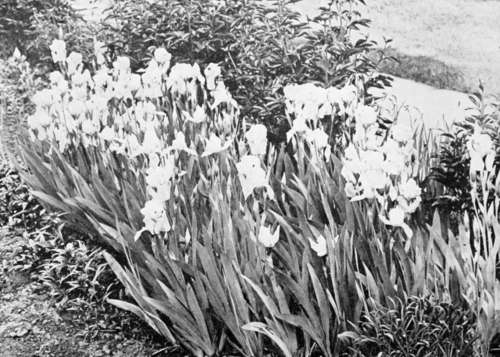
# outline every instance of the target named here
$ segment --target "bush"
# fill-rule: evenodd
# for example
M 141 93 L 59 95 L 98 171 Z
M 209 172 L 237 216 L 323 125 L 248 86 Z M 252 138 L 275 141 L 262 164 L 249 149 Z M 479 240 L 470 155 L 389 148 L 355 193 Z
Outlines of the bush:
M 421 357 L 425 356 L 446 357 L 474 356 L 474 345 L 477 339 L 476 330 L 476 319 L 471 311 L 461 306 L 439 301 L 432 298 L 425 298 L 411 297 L 404 301 L 396 301 L 388 307 L 374 309 L 363 316 L 358 328 L 356 337 L 351 348 L 352 352 L 345 355 L 362 357 L 379 356 L 410 356 Z
M 16 148 L 17 141 L 21 132 L 26 129 L 26 124 L 25 120 L 26 116 L 33 113 L 34 106 L 30 99 L 34 95 L 37 86 L 34 72 L 24 56 L 17 52 L 6 60 L 0 60 L 0 94 L 3 98 L 0 102 L 1 149 L 4 159 L 8 162 L 12 162 L 16 161 L 16 155 L 20 154 Z
M 1 48 L 0 57 L 5 58 L 11 55 L 16 48 L 26 55 L 31 63 L 42 61 L 47 61 L 50 57 L 50 52 L 48 52 L 48 46 L 45 46 L 37 40 L 41 37 L 40 29 L 43 35 L 60 27 L 65 27 L 71 24 L 77 17 L 74 11 L 66 0 L 5 0 L 0 5 L 0 32 L 2 44 Z
M 342 1 L 333 0 L 321 8 L 320 14 L 311 21 L 302 20 L 300 13 L 291 10 L 288 5 L 294 1 L 283 0 L 270 2 L 250 1 L 159 1 L 152 4 L 148 1 L 118 1 L 104 26 L 108 28 L 107 42 L 115 52 L 132 57 L 133 67 L 142 65 L 151 57 L 143 56 L 157 47 L 167 47 L 175 60 L 181 62 L 198 63 L 202 67 L 210 63 L 219 63 L 223 69 L 225 83 L 242 108 L 242 117 L 254 122 L 264 123 L 270 130 L 270 139 L 274 142 L 283 141 L 288 128 L 280 88 L 292 83 L 317 82 L 325 86 L 343 86 L 361 76 L 366 80 L 360 81 L 367 87 L 387 85 L 388 79 L 373 72 L 376 64 L 366 55 L 375 44 L 367 39 L 354 40 L 356 31 L 370 23 L 356 10 L 361 1 L 356 0 Z
M 273 227 L 288 224 L 279 215 L 296 208 L 274 206 L 273 202 L 292 205 L 299 195 L 283 191 L 279 184 L 272 190 L 270 182 L 300 180 L 312 191 L 320 178 L 329 191 L 327 201 L 333 197 L 339 204 L 334 213 L 339 225 L 344 225 L 346 198 L 339 183 L 339 162 L 329 160 L 329 151 L 337 144 L 337 136 L 330 137 L 323 131 L 331 125 L 321 117 L 306 123 L 303 116 L 308 109 L 303 90 L 320 107 L 324 113 L 340 113 L 347 126 L 358 118 L 357 127 L 363 126 L 363 119 L 376 126 L 377 112 L 363 104 L 363 90 L 354 86 L 322 88 L 308 84 L 284 88 L 291 130 L 290 144 L 275 148 L 267 144 L 265 127 L 256 125 L 247 130 L 239 125 L 239 110 L 213 65 L 204 69 L 205 77 L 196 65 L 176 64 L 171 67 L 168 53 L 159 49 L 141 76 L 130 72 L 126 58 L 118 58 L 111 69 L 101 66 L 91 78 L 79 58 L 65 69 L 73 76 L 53 75 L 52 86 L 37 95 L 37 109 L 29 121 L 33 142 L 23 149 L 29 171 L 24 175 L 35 190 L 35 194 L 48 205 L 61 210 L 80 230 L 99 234 L 114 252 L 117 258 L 107 255 L 107 259 L 135 302 L 112 301 L 118 306 L 135 312 L 171 342 L 179 341 L 195 354 L 239 351 L 258 355 L 273 348 L 261 334 L 265 334 L 285 353 L 311 352 L 335 356 L 338 350 L 337 335 L 352 317 L 346 313 L 353 304 L 358 312 L 364 297 L 358 293 L 354 303 L 336 295 L 334 306 L 324 305 L 324 297 L 339 287 L 325 275 L 322 250 L 304 237 L 290 236 L 273 259 L 280 271 L 273 278 L 273 269 L 261 260 L 285 234 Z M 282 299 L 279 312 L 292 315 L 282 322 L 270 304 L 264 309 L 257 301 L 272 293 L 272 299 Z M 332 232 L 336 229 L 333 221 L 328 220 L 331 208 L 325 206 L 313 218 L 318 225 L 330 223 Z M 73 96 L 68 105 L 68 117 L 61 116 L 55 105 L 68 91 Z M 301 318 L 322 332 L 318 335 L 293 322 Z M 341 271 L 355 258 L 348 249 Z M 348 130 L 339 140 L 352 141 Z M 268 168 L 272 180 L 268 183 L 264 167 Z M 350 222 L 359 230 L 351 215 Z M 320 167 L 310 165 L 311 159 Z M 293 252 L 294 258 L 284 253 Z
M 456 122 L 449 131 L 442 134 L 442 141 L 435 165 L 431 170 L 429 177 L 430 183 L 435 182 L 442 186 L 441 194 L 433 198 L 433 205 L 441 210 L 447 216 L 451 217 L 449 227 L 457 227 L 456 222 L 462 219 L 464 214 L 468 215 L 470 224 L 472 224 L 474 213 L 475 198 L 470 194 L 474 187 L 479 186 L 478 194 L 481 196 L 485 195 L 490 202 L 494 196 L 493 192 L 485 192 L 476 178 L 476 171 L 481 169 L 483 158 L 471 157 L 478 146 L 490 145 L 489 149 L 494 151 L 495 155 L 491 157 L 495 173 L 492 179 L 495 183 L 497 168 L 500 161 L 499 153 L 500 143 L 500 138 L 498 134 L 498 121 L 500 117 L 499 104 L 494 98 L 487 98 L 482 88 L 470 97 L 475 106 L 469 110 L 468 116 L 464 122 Z M 493 188 L 488 188 L 487 191 L 493 190 Z M 472 225 L 469 230 L 473 232 Z

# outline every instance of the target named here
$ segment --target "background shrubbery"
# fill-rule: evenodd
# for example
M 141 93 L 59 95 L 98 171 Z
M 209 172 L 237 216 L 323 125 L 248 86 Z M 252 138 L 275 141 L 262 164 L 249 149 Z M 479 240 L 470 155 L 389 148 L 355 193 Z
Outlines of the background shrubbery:
M 357 37 L 358 30 L 368 25 L 370 21 L 363 18 L 357 8 L 361 0 L 329 1 L 313 19 L 307 20 L 288 6 L 295 1 L 283 0 L 265 2 L 257 1 L 191 1 L 185 0 L 149 2 L 149 0 L 116 2 L 105 23 L 106 41 L 115 53 L 130 56 L 135 69 L 149 59 L 154 48 L 159 46 L 168 48 L 176 61 L 201 64 L 219 63 L 223 69 L 225 83 L 242 108 L 242 117 L 264 124 L 271 129 L 270 137 L 273 142 L 283 141 L 287 126 L 280 88 L 291 83 L 318 82 L 327 87 L 332 85 L 341 86 L 363 76 L 365 89 L 389 83 L 389 79 L 373 72 L 377 63 L 367 54 L 377 45 L 370 40 Z
M 470 231 L 473 232 L 474 200 L 470 193 L 475 183 L 470 181 L 471 171 L 471 159 L 468 153 L 468 145 L 470 138 L 478 129 L 488 133 L 494 144 L 497 154 L 494 161 L 495 167 L 495 177 L 497 177 L 497 169 L 499 161 L 499 145 L 498 124 L 500 116 L 499 103 L 492 97 L 486 96 L 482 87 L 470 97 L 475 106 L 470 110 L 464 122 L 457 122 L 446 132 L 441 135 L 443 141 L 438 152 L 434 154 L 438 160 L 430 173 L 429 180 L 441 186 L 442 192 L 433 198 L 433 205 L 443 212 L 445 217 L 449 218 L 447 225 L 456 233 L 457 222 L 462 219 L 464 214 L 469 216 Z M 480 195 L 487 195 L 489 201 L 494 198 L 489 193 L 479 192 Z
M 30 64 L 38 71 L 38 75 L 42 75 L 49 71 L 54 69 L 49 47 L 55 37 L 61 36 L 68 44 L 69 49 L 74 48 L 81 52 L 88 54 L 92 53 L 92 41 L 98 30 L 91 24 L 86 21 L 77 13 L 68 0 L 4 0 L 0 5 L 0 58 L 4 60 L 11 56 L 16 48 L 25 56 Z

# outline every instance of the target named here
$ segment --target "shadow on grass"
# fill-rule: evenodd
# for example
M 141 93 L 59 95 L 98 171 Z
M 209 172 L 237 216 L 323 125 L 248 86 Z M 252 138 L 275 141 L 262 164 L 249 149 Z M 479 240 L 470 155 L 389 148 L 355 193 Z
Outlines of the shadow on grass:
M 378 71 L 391 75 L 429 85 L 436 88 L 454 90 L 462 92 L 470 92 L 471 88 L 467 83 L 463 73 L 458 69 L 443 62 L 427 56 L 410 56 L 391 48 L 388 48 L 372 54 L 376 59 L 382 51 L 384 59 L 379 64 Z

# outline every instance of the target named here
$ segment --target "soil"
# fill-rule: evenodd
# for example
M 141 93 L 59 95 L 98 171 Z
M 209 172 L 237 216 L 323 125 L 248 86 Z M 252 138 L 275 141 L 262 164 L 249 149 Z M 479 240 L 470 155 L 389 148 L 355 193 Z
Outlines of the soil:
M 5 230 L 0 229 L 0 357 L 95 357 L 106 356 L 121 357 L 172 356 L 172 350 L 162 348 L 162 343 L 153 343 L 150 336 L 141 336 L 141 328 L 138 323 L 137 331 L 115 330 L 97 316 L 90 325 L 78 314 L 64 309 L 64 303 L 57 301 L 31 277 L 28 273 L 10 272 L 8 268 L 15 258 L 16 246 L 20 244 L 22 237 L 9 237 Z M 177 356 L 182 356 L 181 352 L 173 354 Z M 137 338 L 129 337 L 136 334 Z

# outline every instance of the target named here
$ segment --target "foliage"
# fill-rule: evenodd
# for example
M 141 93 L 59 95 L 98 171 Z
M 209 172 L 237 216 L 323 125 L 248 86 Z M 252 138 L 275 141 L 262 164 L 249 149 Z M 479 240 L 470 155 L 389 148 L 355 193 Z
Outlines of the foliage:
M 61 26 L 65 27 L 71 23 L 77 17 L 74 11 L 66 0 L 5 0 L 0 5 L 0 34 L 2 38 L 2 48 L 1 57 L 6 57 L 13 53 L 16 48 L 25 53 L 30 61 L 47 60 L 48 46 L 44 46 L 37 40 L 41 37 L 40 30 L 47 34 Z M 43 53 L 39 53 L 42 48 Z
M 47 257 L 38 263 L 38 268 L 35 275 L 38 281 L 50 291 L 52 295 L 63 301 L 67 302 L 79 300 L 83 298 L 86 304 L 100 304 L 112 293 L 116 294 L 119 288 L 117 283 L 102 256 L 102 251 L 96 247 L 90 246 L 82 240 L 69 239 L 66 235 L 63 242 L 61 237 L 54 238 L 50 241 L 40 242 L 39 248 L 44 249 L 43 256 Z M 38 254 L 42 253 L 39 249 Z M 45 246 L 41 245 L 46 242 Z
M 482 132 L 488 135 L 494 143 L 494 149 L 497 153 L 499 147 L 498 128 L 499 108 L 497 102 L 492 98 L 486 98 L 482 86 L 479 91 L 470 96 L 473 106 L 469 111 L 465 121 L 455 123 L 450 130 L 442 134 L 443 138 L 435 165 L 431 170 L 429 177 L 430 182 L 437 182 L 442 188 L 441 193 L 435 197 L 433 204 L 448 215 L 454 217 L 455 222 L 466 213 L 472 218 L 474 201 L 470 194 L 475 182 L 470 178 L 474 170 L 471 166 L 471 160 L 469 144 L 474 133 Z M 499 160 L 497 156 L 494 160 L 494 166 L 498 167 Z M 482 141 L 487 141 L 485 136 Z M 456 223 L 451 225 L 456 227 Z
M 4 165 L 1 169 L 0 178 L 0 226 L 19 231 L 32 229 L 35 230 L 44 226 L 47 222 L 46 218 L 47 216 L 45 212 L 28 190 L 27 186 L 21 182 L 19 176 L 16 172 Z
M 0 182 L 0 223 L 4 240 L 12 240 L 12 248 L 3 252 L 10 261 L 6 275 L 18 272 L 27 274 L 44 289 L 68 305 L 75 304 L 82 299 L 88 304 L 101 305 L 109 294 L 117 295 L 120 289 L 111 271 L 104 260 L 101 249 L 97 248 L 95 243 L 88 239 L 84 242 L 81 237 L 62 225 L 59 217 L 46 211 L 29 191 L 27 186 L 21 181 L 18 173 L 4 166 L 2 170 Z
M 396 300 L 387 307 L 379 308 L 373 310 L 363 316 L 357 330 L 357 334 L 351 347 L 352 351 L 348 356 L 420 356 L 448 356 L 473 356 L 476 337 L 474 314 L 466 308 L 431 298 L 423 298 L 411 297 L 404 301 Z
M 93 122 L 101 109 L 82 107 L 70 114 L 79 119 L 75 127 L 67 118 L 63 123 L 51 103 L 41 102 L 30 122 L 35 142 L 24 147 L 25 161 L 32 172 L 25 175 L 37 196 L 47 204 L 66 213 L 66 218 L 82 230 L 97 233 L 115 253 L 105 257 L 135 302 L 112 300 L 113 304 L 137 314 L 172 343 L 180 343 L 195 354 L 211 355 L 235 351 L 245 355 L 257 355 L 277 347 L 285 355 L 320 353 L 329 356 L 337 356 L 347 328 L 358 321 L 369 297 L 386 306 L 392 298 L 438 290 L 449 293 L 447 282 L 434 277 L 448 275 L 445 271 L 435 271 L 432 240 L 423 231 L 413 239 L 410 227 L 392 220 L 386 222 L 383 218 L 388 208 L 367 195 L 356 203 L 348 199 L 340 162 L 329 151 L 336 141 L 325 135 L 320 113 L 341 111 L 356 129 L 352 137 L 348 132 L 345 141 L 355 146 L 352 150 L 378 150 L 383 141 L 366 149 L 362 133 L 377 123 L 378 113 L 365 106 L 354 85 L 345 89 L 329 88 L 332 99 L 299 105 L 305 98 L 292 91 L 314 90 L 313 102 L 325 89 L 305 85 L 285 88 L 291 130 L 288 143 L 276 148 L 269 147 L 264 136 L 256 138 L 251 135 L 256 126 L 242 134 L 234 125 L 238 111 L 226 93 L 223 101 L 215 102 L 224 88 L 221 79 L 202 76 L 196 66 L 165 65 L 166 51 L 157 53 L 142 76 L 140 85 L 129 89 L 136 100 L 121 109 L 129 96 L 120 96 L 129 78 L 134 78 L 123 58 L 118 58 L 104 88 L 87 91 L 87 95 L 107 98 L 106 113 L 113 114 L 94 128 L 85 122 Z M 386 124 L 377 135 L 394 141 L 393 150 L 413 151 L 412 132 Z M 80 88 L 76 79 L 64 83 L 62 74 L 44 93 L 53 93 L 50 98 Z M 412 170 L 403 169 L 384 185 L 401 204 L 419 197 L 397 197 L 399 177 L 410 178 Z M 145 98 L 158 111 L 139 111 Z M 252 177 L 259 177 L 264 166 L 270 181 L 252 181 Z M 161 115 L 164 123 L 152 131 L 148 125 L 159 125 L 153 115 Z M 311 110 L 319 116 L 315 121 L 303 119 Z M 181 80 L 176 77 L 178 68 L 189 69 Z M 383 154 L 382 168 L 388 164 L 392 156 Z M 85 72 L 78 60 L 71 68 Z M 157 84 L 146 82 L 147 78 L 161 79 Z M 204 85 L 209 83 L 215 88 L 207 93 Z M 129 131 L 125 138 L 117 125 Z M 202 115 L 188 112 L 200 107 Z M 161 86 L 163 80 L 176 86 Z M 150 76 L 150 71 L 160 71 L 157 76 Z M 119 116 L 128 109 L 129 117 Z M 348 100 L 344 95 L 352 90 Z

